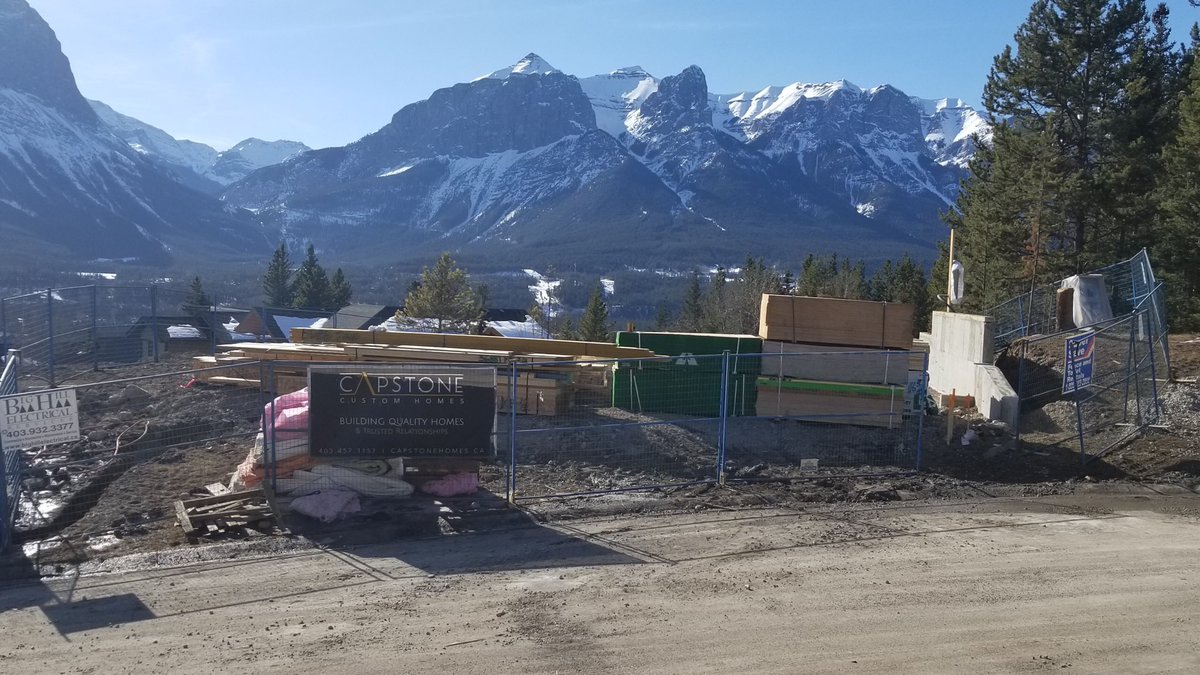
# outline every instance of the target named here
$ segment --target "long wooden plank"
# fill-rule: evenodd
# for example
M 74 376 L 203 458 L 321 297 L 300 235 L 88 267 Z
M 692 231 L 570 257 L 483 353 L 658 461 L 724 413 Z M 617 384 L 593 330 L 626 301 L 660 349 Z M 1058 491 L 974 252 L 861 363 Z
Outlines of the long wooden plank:
M 529 338 L 511 338 L 496 336 L 429 333 L 411 333 L 331 329 L 297 328 L 292 330 L 292 338 L 295 342 L 305 344 L 334 344 L 338 343 L 443 347 L 466 349 L 485 349 L 553 355 L 586 356 L 605 358 L 641 358 L 655 356 L 651 350 L 619 346 L 609 343 Z

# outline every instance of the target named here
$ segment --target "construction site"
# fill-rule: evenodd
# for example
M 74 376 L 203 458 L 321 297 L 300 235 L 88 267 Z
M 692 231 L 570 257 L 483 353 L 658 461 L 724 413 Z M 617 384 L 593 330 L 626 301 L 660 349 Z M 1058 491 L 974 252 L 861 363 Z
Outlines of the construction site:
M 1195 546 L 1144 549 L 1154 558 L 1129 558 L 1077 529 L 1120 538 L 1174 536 L 1199 517 L 1200 337 L 1170 333 L 1146 256 L 1020 298 L 988 315 L 935 311 L 930 332 L 914 332 L 912 308 L 903 304 L 764 294 L 757 335 L 619 331 L 611 342 L 291 326 L 287 341 L 219 341 L 201 334 L 198 349 L 178 348 L 165 336 L 131 362 L 105 364 L 61 336 L 18 346 L 5 361 L 4 576 L 18 584 L 5 593 L 18 639 L 0 653 L 20 664 L 47 654 L 16 642 L 43 640 L 29 610 L 36 607 L 63 639 L 132 640 L 148 668 L 185 669 L 189 652 L 262 666 L 297 652 L 314 664 L 330 646 L 364 655 L 391 612 L 419 612 L 430 631 L 402 635 L 406 651 L 443 654 L 454 671 L 474 658 L 526 659 L 545 672 L 640 658 L 670 671 L 668 653 L 614 652 L 609 638 L 660 624 L 682 636 L 716 607 L 746 620 L 761 610 L 796 618 L 829 602 L 925 607 L 924 593 L 960 593 L 967 613 L 977 601 L 968 589 L 988 583 L 1005 599 L 1027 592 L 1029 574 L 1052 574 L 1059 589 L 1083 575 L 1115 584 L 1100 599 L 1071 596 L 1061 607 L 1145 599 L 1147 614 L 1166 590 L 1115 581 L 1129 565 L 1187 577 Z M 873 647 L 833 641 L 823 645 L 823 669 L 838 669 L 842 653 L 857 654 L 882 671 L 913 655 L 886 640 Z M 1017 667 L 988 646 L 994 622 L 970 622 L 963 652 L 1001 669 Z M 1066 658 L 1061 647 L 1028 657 L 1034 665 L 1121 663 L 1115 647 Z M 1166 623 L 1156 645 L 1174 666 L 1186 652 L 1183 625 Z M 349 614 L 342 604 L 364 584 L 377 585 L 378 596 Z M 246 609 L 284 603 L 289 613 L 262 624 Z M 995 565 L 986 558 L 1015 546 L 1036 552 Z M 198 646 L 170 627 L 183 620 L 205 638 Z M 36 300 L 63 314 L 63 295 L 50 289 Z M 797 573 L 821 587 L 806 595 L 787 582 Z M 537 648 L 565 641 L 581 646 L 583 656 Z M 894 583 L 916 590 L 906 601 L 876 587 Z M 1083 641 L 1107 634 L 1104 621 L 1082 631 Z M 943 579 L 922 566 L 935 559 L 952 571 Z M 469 607 L 473 619 L 464 626 L 448 603 Z M 667 609 L 684 597 L 701 600 L 690 610 Z M 238 642 L 269 629 L 270 644 Z M 71 328 L 76 336 L 89 330 L 86 315 Z M 950 639 L 933 631 L 915 645 Z M 640 620 L 608 619 L 636 609 Z M 1097 555 L 1119 562 L 1097 570 Z

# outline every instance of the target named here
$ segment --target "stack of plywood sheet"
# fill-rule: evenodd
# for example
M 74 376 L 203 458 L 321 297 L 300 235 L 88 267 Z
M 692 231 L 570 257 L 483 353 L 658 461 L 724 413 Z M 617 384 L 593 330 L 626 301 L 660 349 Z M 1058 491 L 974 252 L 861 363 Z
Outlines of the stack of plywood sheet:
M 879 349 L 910 349 L 913 337 L 913 306 L 906 304 L 813 297 L 764 294 L 761 299 L 759 336 L 766 340 L 772 341 Z
M 827 382 L 764 377 L 758 380 L 757 415 L 765 416 L 793 417 L 812 421 L 893 428 L 900 425 L 905 407 L 905 390 L 904 386 L 850 384 L 841 382 Z
M 844 423 L 891 426 L 898 423 L 904 407 L 906 389 L 914 379 L 910 371 L 914 366 L 923 371 L 924 358 L 922 354 L 913 354 L 913 310 L 912 305 L 856 300 L 763 294 L 761 302 L 760 336 L 764 338 L 762 373 L 758 386 L 760 415 L 806 417 Z

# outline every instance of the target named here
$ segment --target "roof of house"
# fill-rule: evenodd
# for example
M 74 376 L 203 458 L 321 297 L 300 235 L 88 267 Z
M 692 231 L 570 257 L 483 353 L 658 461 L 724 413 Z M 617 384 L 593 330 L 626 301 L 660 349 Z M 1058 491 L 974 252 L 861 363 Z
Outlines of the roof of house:
M 325 319 L 331 316 L 332 312 L 321 310 L 310 310 L 304 309 L 256 307 L 247 316 L 236 328 L 235 332 L 267 336 L 275 340 L 290 341 L 290 332 L 292 328 L 310 326 L 319 319 Z
M 333 315 L 325 326 L 329 328 L 350 329 L 362 329 L 382 323 L 397 313 L 401 306 L 357 303 L 346 306 Z
M 547 338 L 547 331 L 527 314 L 524 321 L 485 321 L 486 327 L 503 337 L 522 338 Z

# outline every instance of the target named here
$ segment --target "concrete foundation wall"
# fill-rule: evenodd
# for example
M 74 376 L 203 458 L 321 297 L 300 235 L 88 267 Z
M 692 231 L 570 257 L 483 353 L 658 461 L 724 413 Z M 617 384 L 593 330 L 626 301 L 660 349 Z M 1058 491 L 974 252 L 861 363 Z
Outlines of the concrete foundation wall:
M 979 412 L 990 420 L 1002 421 L 1008 425 L 1010 430 L 1016 430 L 1019 411 L 1019 400 L 1016 393 L 1000 370 L 993 365 L 976 364 L 975 370 L 976 374 L 975 394 L 976 406 Z
M 994 345 L 994 324 L 992 318 L 978 315 L 941 312 L 934 312 L 932 318 L 932 330 L 930 334 L 929 386 L 944 395 L 953 391 L 961 395 L 980 396 L 976 391 L 976 364 L 991 365 Z

